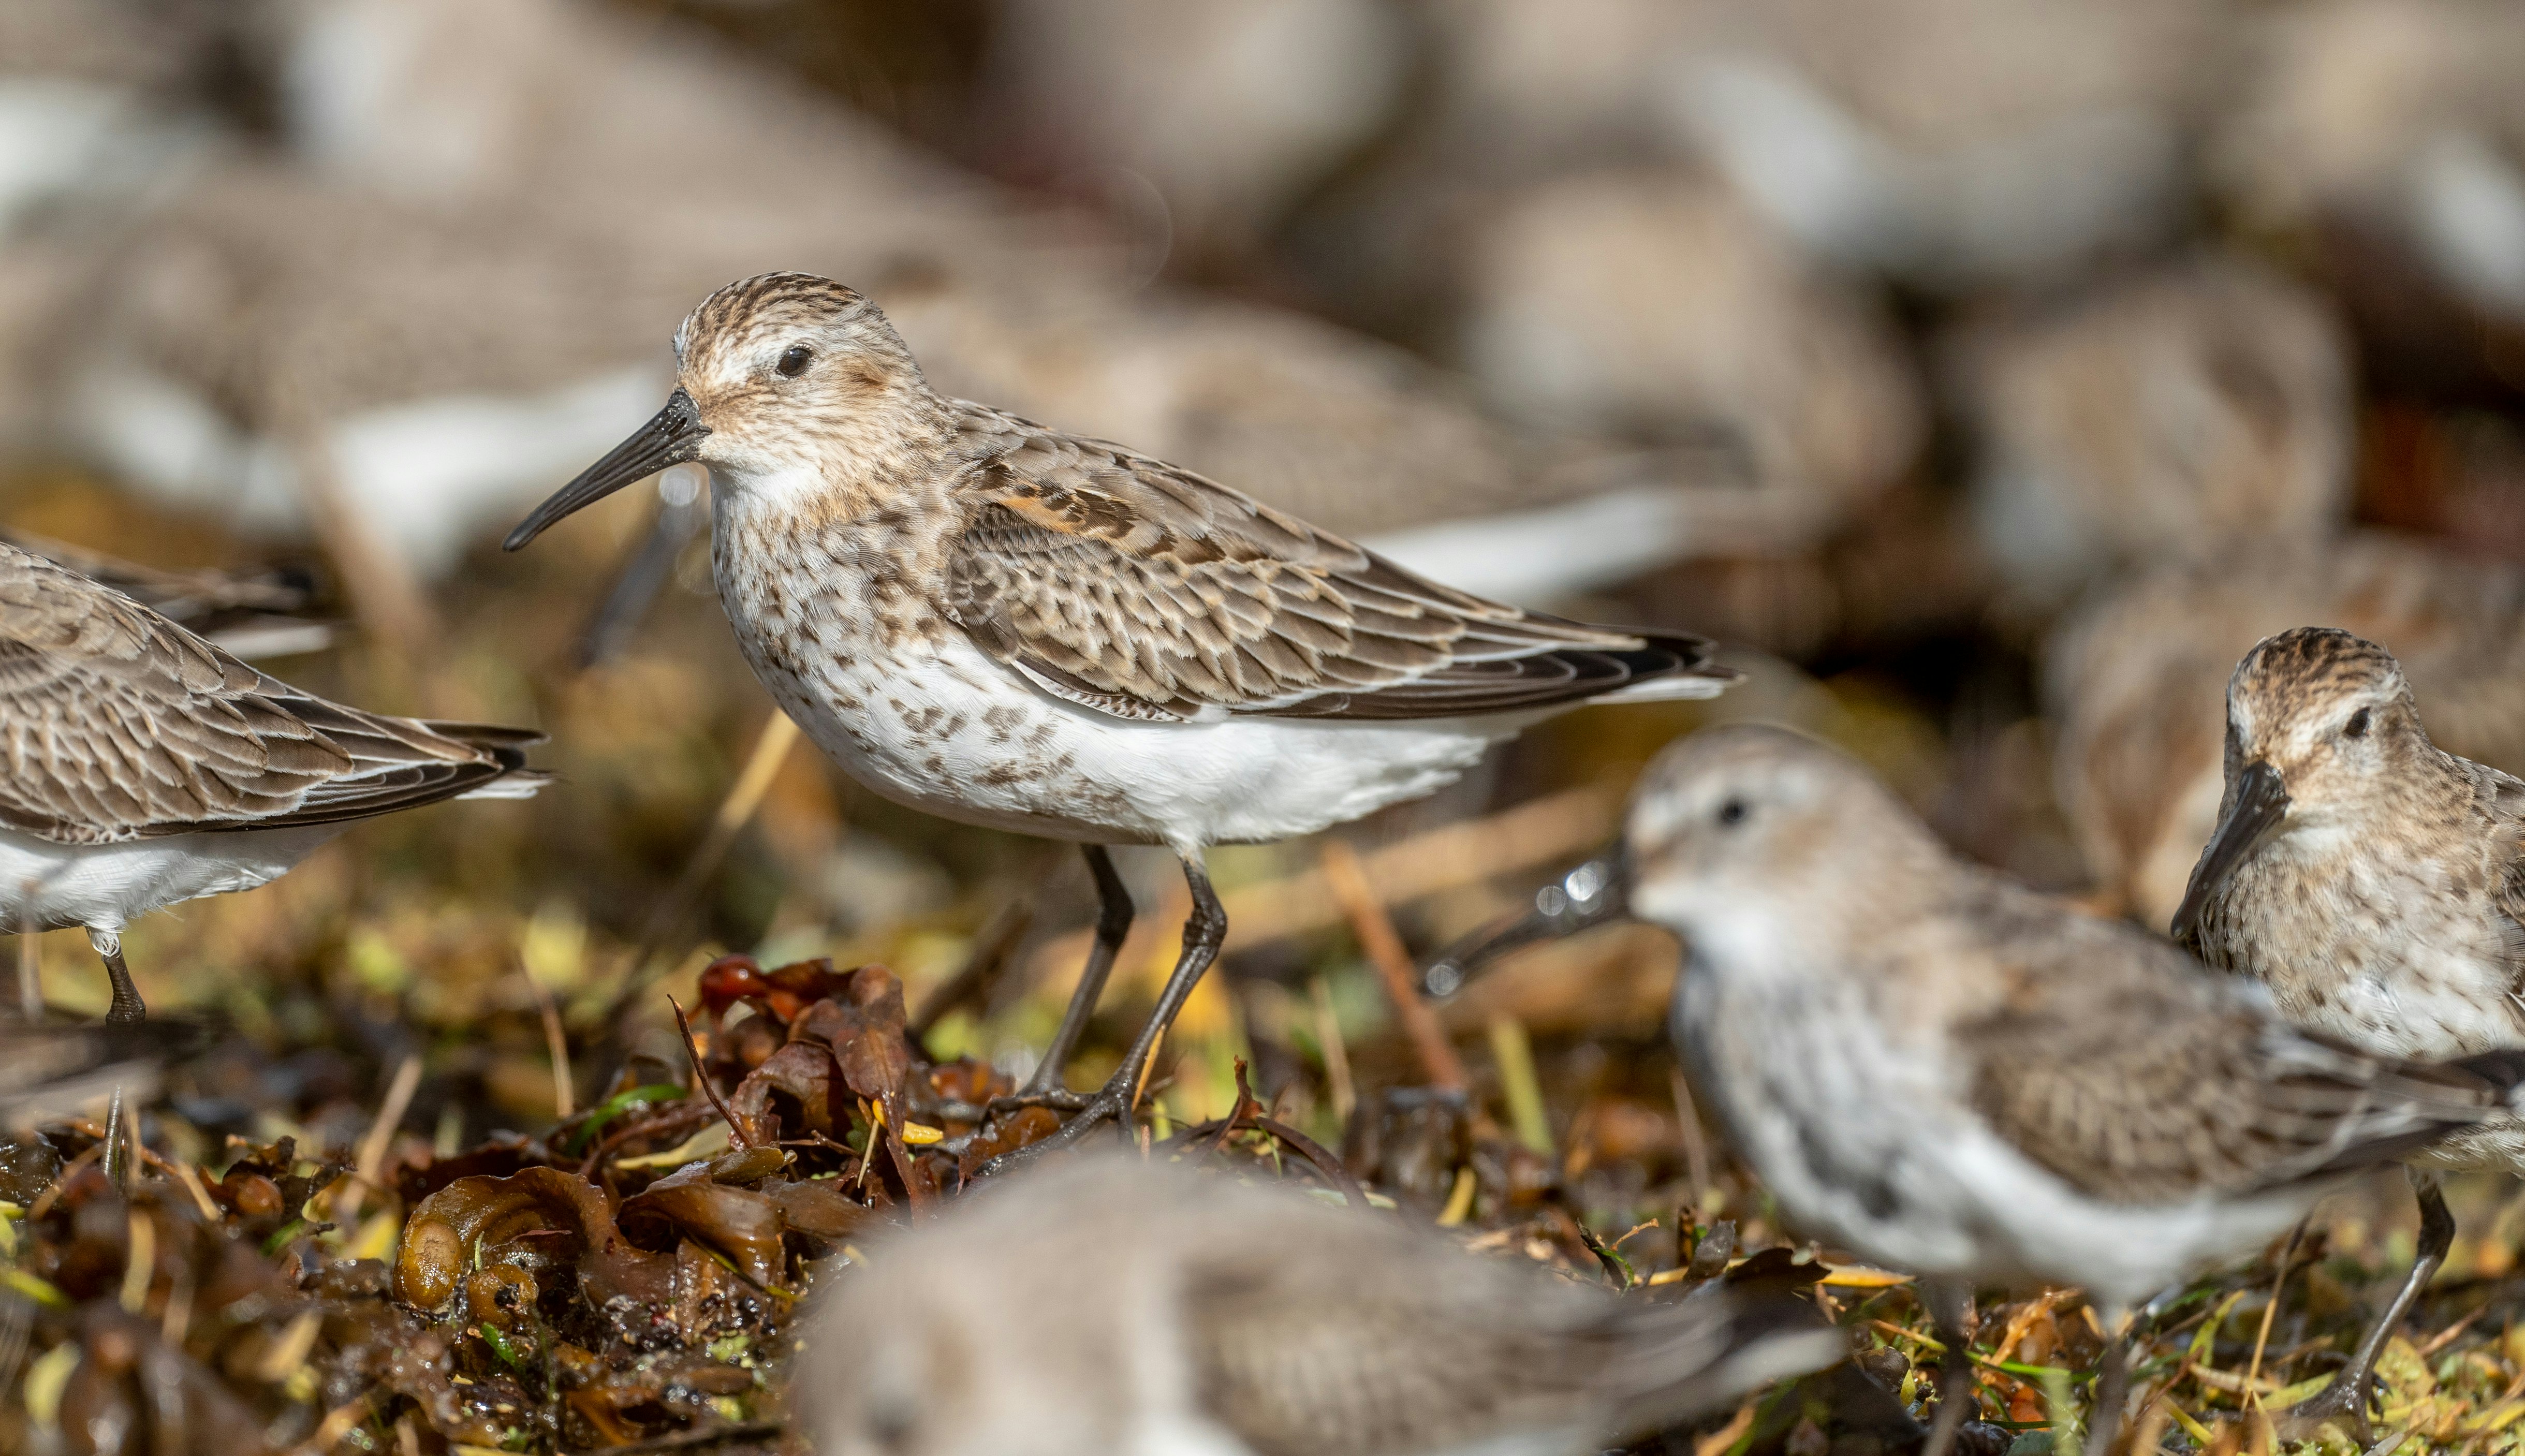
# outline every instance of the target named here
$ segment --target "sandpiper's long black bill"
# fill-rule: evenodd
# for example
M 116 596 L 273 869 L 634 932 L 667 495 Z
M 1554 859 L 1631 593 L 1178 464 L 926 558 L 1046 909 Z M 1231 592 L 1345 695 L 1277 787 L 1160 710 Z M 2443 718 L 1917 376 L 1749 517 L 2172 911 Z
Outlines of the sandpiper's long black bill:
M 671 466 L 698 459 L 700 443 L 711 431 L 699 421 L 697 409 L 687 392 L 678 387 L 663 410 L 642 427 L 543 503 L 503 541 L 504 551 L 517 551 L 563 518 L 616 491 Z
M 2208 902 L 2284 820 L 2291 802 L 2281 775 L 2267 760 L 2255 759 L 2245 766 L 2238 780 L 2232 801 L 2203 852 L 2169 929 L 2173 939 L 2197 950 L 2199 946 L 2200 920 Z
M 1629 914 L 1629 871 L 1626 855 L 1617 849 L 1582 864 L 1535 891 L 1531 907 L 1523 916 L 1477 931 L 1448 949 L 1422 972 L 1422 987 L 1429 995 L 1440 997 L 1451 995 L 1481 971 L 1512 951 L 1539 941 L 1560 939 Z

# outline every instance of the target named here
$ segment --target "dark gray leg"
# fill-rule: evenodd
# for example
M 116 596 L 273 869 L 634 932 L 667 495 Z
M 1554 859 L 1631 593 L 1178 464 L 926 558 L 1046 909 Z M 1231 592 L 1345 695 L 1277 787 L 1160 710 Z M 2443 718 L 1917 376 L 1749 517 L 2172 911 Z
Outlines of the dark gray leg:
M 1108 1118 L 1126 1123 L 1139 1092 L 1144 1071 L 1158 1043 L 1220 949 L 1226 929 L 1226 916 L 1211 885 L 1198 850 L 1181 857 L 1192 898 L 1192 909 L 1185 928 L 1182 951 L 1153 1013 L 1114 1076 L 1057 1133 L 1025 1148 L 991 1160 L 980 1172 L 988 1177 L 1036 1154 L 1074 1144 Z
M 1134 905 L 1104 846 L 1091 844 L 1081 847 L 1100 898 L 1100 912 L 1090 955 L 1061 1024 L 1032 1076 L 1018 1095 L 1034 1099 L 1063 1091 L 1064 1066 L 1090 1020 L 1134 917 Z
M 2328 1419 L 2346 1419 L 2362 1445 L 2373 1437 L 2370 1415 L 2375 1369 L 2382 1350 L 2402 1322 L 2424 1286 L 2442 1265 L 2454 1236 L 2454 1222 L 2444 1200 L 2436 1175 L 2406 1167 L 2422 1215 L 2412 1270 L 2389 1306 L 2363 1337 L 2352 1363 L 2324 1390 L 2288 1412 L 2292 1425 L 2314 1425 Z
M 145 1016 L 145 1008 L 122 952 L 119 932 L 91 927 L 87 931 L 92 946 L 103 959 L 112 986 L 112 1001 L 106 1017 L 108 1024 L 129 1024 L 141 1022 Z
M 2088 1432 L 2082 1446 L 2083 1456 L 2108 1456 L 2128 1396 L 2127 1332 L 2130 1324 L 2126 1311 L 2116 1309 L 2098 1312 L 2106 1336 L 2106 1345 L 2101 1359 L 2092 1402 Z
M 1967 1286 L 1949 1281 L 1925 1281 L 1921 1289 L 1935 1326 L 1937 1337 L 1946 1347 L 1938 1376 L 1938 1407 L 1921 1456 L 1947 1456 L 1963 1420 L 1978 1415 L 1976 1391 L 1964 1323 L 1970 1292 Z

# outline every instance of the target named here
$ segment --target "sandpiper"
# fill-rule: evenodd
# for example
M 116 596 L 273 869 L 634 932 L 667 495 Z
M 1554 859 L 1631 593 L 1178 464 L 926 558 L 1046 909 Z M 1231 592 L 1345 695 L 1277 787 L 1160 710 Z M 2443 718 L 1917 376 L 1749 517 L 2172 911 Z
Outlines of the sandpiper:
M 2256 1248 L 2294 1223 L 2343 1176 L 2505 1116 L 2525 1055 L 2445 1065 L 2373 1055 L 2289 1026 L 2256 988 L 2209 974 L 2170 943 L 2129 923 L 2088 915 L 1954 856 L 1908 809 L 1854 759 L 1786 728 L 1745 724 L 1708 730 L 1669 750 L 1645 775 L 1626 827 L 1630 910 L 1677 931 L 1689 948 L 1670 1016 L 1679 1053 L 1743 1155 L 1801 1230 L 1920 1276 L 1954 1352 L 1962 1298 L 1976 1283 L 2037 1281 L 2083 1286 L 2116 1335 L 2127 1310 L 2201 1265 Z M 2124 1377 L 2118 1338 L 2107 1352 L 2090 1450 L 2105 1450 Z M 1941 1449 L 1963 1415 L 1969 1373 L 1951 1359 L 1932 1448 Z
M 523 749 L 542 737 L 524 729 L 428 722 L 374 714 L 310 695 L 269 677 L 135 601 L 36 556 L 0 543 L 0 931 L 22 933 L 83 926 L 113 981 L 112 1022 L 139 1021 L 145 1009 L 121 952 L 121 932 L 130 918 L 179 901 L 263 885 L 359 819 L 452 798 L 525 798 L 545 780 L 523 766 Z
M 2168 924 L 2220 814 L 2226 689 L 2240 658 L 2264 637 L 2306 622 L 2329 622 L 2393 651 L 2440 747 L 2510 772 L 2525 770 L 2525 569 L 2460 555 L 2418 537 L 2362 528 L 2319 545 L 2271 543 L 2206 562 L 2154 569 L 2080 607 L 2045 648 L 2046 707 L 2058 727 L 2055 791 L 2099 887 L 2121 911 L 2148 924 Z
M 1300 837 L 1436 791 L 1523 725 L 1587 703 L 1713 697 L 1735 679 L 1700 638 L 1628 634 L 1502 606 L 1442 586 L 1189 470 L 932 391 L 895 330 L 871 301 L 828 278 L 784 271 L 732 283 L 703 300 L 675 333 L 680 385 L 653 420 L 536 510 L 505 542 L 516 551 L 559 519 L 668 465 L 699 459 L 714 474 L 714 574 L 742 651 L 774 699 L 837 763 L 880 795 L 954 820 L 1083 843 L 1103 899 L 1096 950 L 1028 1092 L 1078 1107 L 1060 1141 L 1132 1107 L 1157 1042 L 1221 946 L 1226 919 L 1203 867 L 1205 847 Z M 1105 845 L 1162 845 L 1179 857 L 1193 896 L 1180 960 L 1121 1068 L 1093 1098 L 1067 1097 L 1058 1080 L 1132 915 Z
M 1077 1456 L 1125 1451 L 1182 1456 L 1387 1456 L 1477 1450 L 1507 1456 L 1572 1456 L 1707 1410 L 1761 1383 L 1824 1367 L 1840 1357 L 1843 1339 L 1802 1299 L 1714 1288 L 1669 1303 L 1564 1280 L 1520 1260 L 1470 1254 L 1435 1233 L 1280 1189 L 1124 1155 L 1088 1157 L 979 1190 L 935 1221 L 867 1247 L 867 1267 L 845 1270 L 810 1331 L 793 1379 L 806 1429 L 825 1456 Z
M 2517 888 L 2525 867 L 2525 781 L 2436 748 L 2422 724 L 2401 666 L 2386 650 L 2340 629 L 2295 628 L 2261 641 L 2238 663 L 2228 693 L 2224 802 L 2171 928 L 2211 966 L 2258 981 L 2290 1020 L 2379 1055 L 2439 1060 L 2525 1045 L 2525 1012 L 2515 994 L 2525 974 L 2525 905 Z M 2488 1167 L 2525 1172 L 2525 1121 L 2510 1117 L 2417 1151 L 2410 1173 L 2424 1215 L 2413 1270 L 2346 1371 L 2308 1412 L 2345 1415 L 2364 1430 L 2375 1363 L 2386 1340 L 2445 1256 L 2455 1228 L 2438 1188 L 2438 1170 Z
M 2269 269 L 2214 253 L 2165 265 L 1962 331 L 1954 351 L 1980 451 L 1973 489 L 1977 536 L 2010 594 L 2010 614 L 2045 620 L 2096 582 L 2132 566 L 2181 561 L 2228 563 L 2244 545 L 2320 542 L 2339 531 L 2348 513 L 2356 429 L 2350 340 L 2322 298 Z

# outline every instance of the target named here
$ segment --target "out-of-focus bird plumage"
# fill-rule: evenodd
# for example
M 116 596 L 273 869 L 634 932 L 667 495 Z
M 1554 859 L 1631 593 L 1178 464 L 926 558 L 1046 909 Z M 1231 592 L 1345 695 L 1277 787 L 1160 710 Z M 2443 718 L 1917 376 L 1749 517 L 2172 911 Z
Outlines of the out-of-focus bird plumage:
M 1477 1451 L 1518 1456 L 1583 1452 L 1717 1405 L 1748 1386 L 1829 1363 L 1840 1338 L 1793 1299 L 1713 1288 L 1677 1304 L 1621 1296 L 1505 1259 L 1468 1254 L 1433 1233 L 1218 1173 L 1102 1156 L 1013 1178 L 975 1193 L 936 1222 L 868 1246 L 866 1267 L 839 1270 L 796 1366 L 805 1418 L 822 1455 L 1055 1456 L 1124 1450 L 1168 1456 L 1394 1456 Z
M 2093 582 L 2124 567 L 2225 558 L 2250 541 L 2315 541 L 2337 532 L 2348 513 L 2353 430 L 2348 341 L 2319 299 L 2268 272 L 2234 260 L 2207 259 L 2182 264 L 2089 291 L 2068 306 L 1970 335 L 1959 349 L 1983 454 L 1975 484 L 1980 536 L 2028 608 L 2055 609 Z

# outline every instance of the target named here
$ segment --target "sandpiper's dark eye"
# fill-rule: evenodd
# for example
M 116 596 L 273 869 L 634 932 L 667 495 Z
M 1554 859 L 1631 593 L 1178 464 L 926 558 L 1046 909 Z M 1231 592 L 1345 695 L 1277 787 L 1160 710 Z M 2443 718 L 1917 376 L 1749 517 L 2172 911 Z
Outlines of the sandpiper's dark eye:
M 2362 707 L 2352 713 L 2344 725 L 2342 732 L 2346 737 L 2356 738 L 2364 736 L 2370 727 L 2371 719 L 2370 709 Z
M 803 372 L 812 357 L 812 350 L 806 345 L 793 345 L 782 354 L 775 365 L 776 371 L 785 377 L 796 377 Z
M 1723 826 L 1734 826 L 1744 821 L 1748 816 L 1750 811 L 1748 806 L 1741 799 L 1731 798 L 1722 802 L 1716 813 L 1716 821 Z

